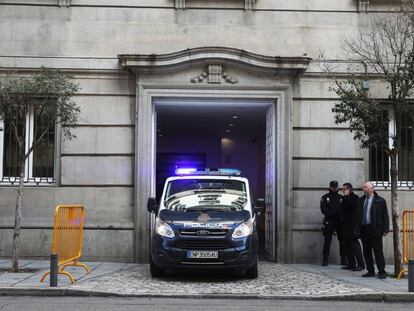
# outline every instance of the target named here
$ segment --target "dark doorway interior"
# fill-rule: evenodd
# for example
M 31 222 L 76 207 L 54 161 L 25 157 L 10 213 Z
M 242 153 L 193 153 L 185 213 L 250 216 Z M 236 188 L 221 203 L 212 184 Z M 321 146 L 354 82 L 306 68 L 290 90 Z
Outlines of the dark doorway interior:
M 173 175 L 176 167 L 217 168 L 221 167 L 242 169 L 242 176 L 249 179 L 253 202 L 258 198 L 264 198 L 265 194 L 265 136 L 267 104 L 239 102 L 235 101 L 231 102 L 215 100 L 211 102 L 201 102 L 186 100 L 181 101 L 176 101 L 156 103 L 157 123 L 156 194 L 158 198 L 161 194 L 163 185 L 166 178 Z M 258 216 L 257 223 L 260 239 L 261 253 L 264 249 L 264 216 Z
M 193 167 L 198 169 L 202 169 L 207 167 L 206 157 L 206 153 L 169 153 L 157 152 L 156 161 L 157 165 L 156 188 L 156 196 L 158 201 L 162 193 L 163 188 L 165 181 L 168 177 L 173 176 L 177 167 Z

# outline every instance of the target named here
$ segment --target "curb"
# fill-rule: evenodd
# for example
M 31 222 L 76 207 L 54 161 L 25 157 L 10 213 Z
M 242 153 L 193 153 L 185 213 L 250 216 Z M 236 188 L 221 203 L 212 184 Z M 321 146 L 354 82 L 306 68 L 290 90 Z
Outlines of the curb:
M 316 295 L 312 296 L 302 295 L 282 295 L 278 296 L 227 294 L 190 294 L 186 295 L 141 293 L 135 294 L 123 294 L 110 292 L 87 290 L 81 290 L 66 288 L 16 288 L 6 287 L 0 289 L 0 296 L 38 296 L 43 297 L 47 296 L 52 297 L 106 297 L 151 298 L 184 298 L 211 299 L 257 299 L 280 300 L 308 300 L 331 301 L 360 301 L 383 302 L 414 302 L 414 293 L 391 293 L 387 292 L 371 293 L 355 293 L 339 295 Z

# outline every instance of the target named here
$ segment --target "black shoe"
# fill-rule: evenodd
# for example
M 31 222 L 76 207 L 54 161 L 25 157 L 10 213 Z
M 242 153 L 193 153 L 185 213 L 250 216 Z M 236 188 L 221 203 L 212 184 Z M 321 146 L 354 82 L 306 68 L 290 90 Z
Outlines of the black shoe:
M 385 272 L 383 273 L 379 273 L 378 276 L 379 279 L 386 279 L 387 278 L 387 274 Z
M 322 263 L 322 266 L 328 266 L 328 260 L 326 259 L 324 259 Z
M 348 263 L 344 260 L 341 260 L 340 265 L 342 266 L 346 266 L 347 264 Z
M 374 277 L 375 275 L 375 273 L 373 272 L 368 272 L 364 274 L 363 273 L 362 277 Z
M 364 267 L 356 267 L 351 269 L 353 270 L 351 271 L 361 271 L 365 269 Z
M 351 270 L 356 269 L 354 267 L 346 266 L 342 266 L 341 269 L 347 270 Z

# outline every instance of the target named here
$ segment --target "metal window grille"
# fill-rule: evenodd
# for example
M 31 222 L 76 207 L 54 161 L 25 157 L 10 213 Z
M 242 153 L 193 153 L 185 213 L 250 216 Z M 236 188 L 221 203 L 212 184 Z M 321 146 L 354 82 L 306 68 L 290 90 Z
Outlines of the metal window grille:
M 377 187 L 382 187 L 386 188 L 386 187 L 390 186 L 390 177 L 389 172 L 390 168 L 390 164 L 388 155 L 386 154 L 383 146 L 377 146 L 369 148 L 369 170 L 370 180 L 374 181 Z M 389 120 L 389 115 L 387 110 L 384 110 L 382 116 L 382 124 L 384 124 L 385 130 L 388 131 L 389 127 L 389 122 L 386 121 Z
M 401 149 L 399 153 L 398 163 L 399 173 L 399 186 L 403 187 L 414 188 L 414 152 L 413 148 L 414 142 L 414 133 L 413 129 L 414 125 L 414 119 L 413 114 L 406 114 L 402 115 L 401 122 Z
M 413 148 L 414 142 L 414 120 L 413 113 L 402 114 L 400 127 L 401 133 L 401 147 L 398 158 L 398 172 L 399 174 L 398 187 L 412 189 L 414 188 L 414 152 Z M 383 147 L 376 146 L 369 149 L 369 171 L 370 179 L 377 187 L 388 188 L 391 186 L 390 179 L 390 160 Z M 388 132 L 395 135 L 395 122 L 392 115 L 389 111 L 384 111 L 383 116 L 384 126 L 388 127 Z M 390 122 L 385 122 L 389 118 Z

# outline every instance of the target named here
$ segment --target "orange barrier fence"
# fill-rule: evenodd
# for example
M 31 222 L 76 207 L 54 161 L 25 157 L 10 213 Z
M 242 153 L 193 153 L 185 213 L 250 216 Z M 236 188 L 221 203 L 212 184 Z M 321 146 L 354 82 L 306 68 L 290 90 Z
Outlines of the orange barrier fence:
M 91 271 L 89 267 L 82 263 L 78 262 L 78 260 L 81 256 L 83 234 L 84 208 L 82 205 L 58 205 L 55 210 L 54 219 L 54 230 L 52 246 L 52 254 L 58 254 L 58 274 L 62 274 L 68 276 L 71 282 L 74 283 L 74 277 L 68 272 L 64 271 L 65 268 L 69 266 L 78 266 L 84 268 L 88 274 Z M 46 272 L 42 277 L 40 281 L 43 282 L 46 277 L 51 272 Z
M 407 210 L 403 212 L 402 221 L 403 248 L 403 261 L 406 265 L 410 259 L 413 260 L 414 258 L 414 209 L 412 210 Z M 409 270 L 405 269 L 399 273 L 398 280 L 403 276 L 405 272 Z

